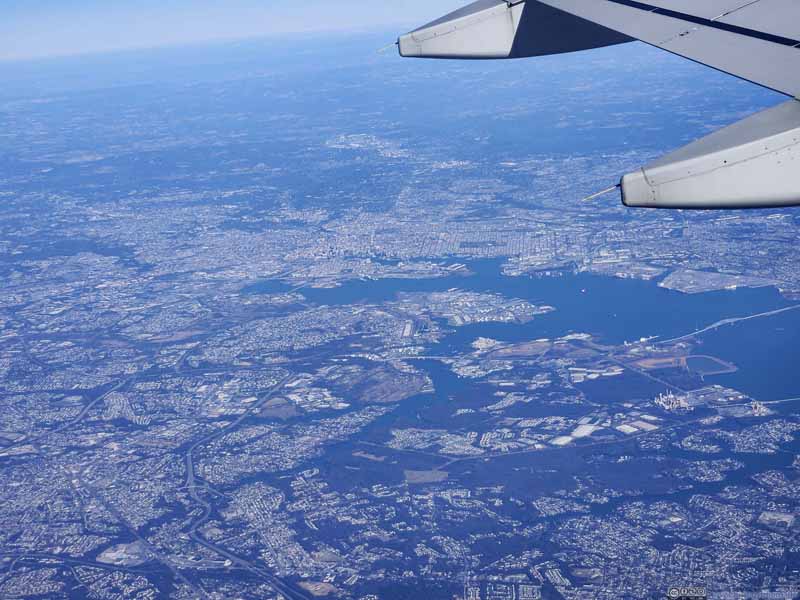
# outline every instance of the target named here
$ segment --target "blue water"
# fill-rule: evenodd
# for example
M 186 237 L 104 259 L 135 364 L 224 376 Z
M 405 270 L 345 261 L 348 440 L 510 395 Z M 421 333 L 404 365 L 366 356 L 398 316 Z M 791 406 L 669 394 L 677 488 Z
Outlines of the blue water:
M 507 277 L 501 273 L 501 260 L 482 260 L 469 263 L 470 275 L 457 275 L 436 279 L 394 279 L 353 281 L 332 289 L 303 288 L 299 291 L 315 304 L 340 306 L 389 302 L 401 292 L 431 292 L 458 288 L 477 292 L 498 293 L 511 298 L 522 298 L 534 303 L 554 306 L 556 311 L 536 318 L 528 324 L 483 323 L 456 328 L 433 352 L 454 355 L 468 351 L 469 344 L 481 336 L 508 342 L 518 342 L 546 337 L 553 338 L 572 333 L 591 333 L 600 343 L 617 344 L 653 336 L 666 339 L 691 333 L 726 318 L 746 316 L 793 305 L 774 288 L 744 289 L 688 295 L 658 287 L 657 282 L 612 278 L 587 274 L 564 273 L 556 277 Z M 793 363 L 800 354 L 800 314 L 800 310 L 735 324 L 697 337 L 697 353 L 716 356 L 736 365 L 740 370 L 732 374 L 706 377 L 707 382 L 728 385 L 760 399 L 777 399 L 800 396 L 800 386 L 794 374 Z M 274 282 L 264 282 L 248 288 L 249 293 L 274 292 L 285 288 Z
M 716 330 L 700 337 L 702 353 L 717 356 L 735 364 L 739 370 L 734 373 L 707 377 L 706 380 L 739 389 L 760 400 L 776 400 L 800 396 L 800 379 L 797 372 L 797 361 L 800 356 L 800 310 L 739 323 Z

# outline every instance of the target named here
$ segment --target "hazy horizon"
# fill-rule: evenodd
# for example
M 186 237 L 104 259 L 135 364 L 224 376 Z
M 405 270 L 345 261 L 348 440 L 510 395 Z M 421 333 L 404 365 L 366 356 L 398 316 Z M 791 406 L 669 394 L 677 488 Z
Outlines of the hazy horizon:
M 52 0 L 10 0 L 0 11 L 0 61 L 12 61 L 86 54 L 297 33 L 358 31 L 425 22 L 463 4 L 467 0 L 442 0 L 435 2 L 420 0 L 397 0 L 391 3 L 378 3 L 365 0 L 309 0 L 302 4 L 283 2 L 259 2 L 255 0 L 228 0 L 225 4 L 211 0 L 161 0 L 143 0 L 135 4 L 109 3 L 92 0 L 65 3 Z

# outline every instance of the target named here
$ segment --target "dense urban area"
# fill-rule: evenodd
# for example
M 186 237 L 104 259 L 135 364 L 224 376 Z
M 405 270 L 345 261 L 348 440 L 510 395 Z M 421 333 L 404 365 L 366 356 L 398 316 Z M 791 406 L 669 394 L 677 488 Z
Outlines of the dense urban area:
M 121 60 L 138 83 L 54 79 L 48 69 L 85 67 L 39 65 L 0 96 L 0 597 L 130 599 L 430 599 L 491 600 L 662 598 L 673 586 L 698 586 L 722 599 L 762 590 L 789 599 L 800 593 L 800 395 L 794 375 L 800 313 L 797 211 L 693 213 L 625 210 L 615 199 L 579 200 L 664 151 L 774 101 L 773 96 L 645 48 L 608 49 L 593 55 L 509 66 L 413 66 L 370 53 L 375 39 L 345 44 L 332 59 L 323 40 L 284 66 L 271 45 L 213 49 L 235 64 L 200 82 L 170 63 L 143 74 Z M 606 100 L 609 84 L 623 97 Z M 671 73 L 671 88 L 654 71 Z

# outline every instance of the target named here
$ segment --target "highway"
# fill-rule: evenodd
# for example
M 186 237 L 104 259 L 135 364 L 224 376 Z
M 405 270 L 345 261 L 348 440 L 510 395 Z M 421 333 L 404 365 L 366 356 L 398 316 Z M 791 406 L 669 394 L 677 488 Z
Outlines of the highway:
M 220 494 L 204 482 L 199 486 L 194 463 L 194 453 L 197 448 L 234 431 L 248 418 L 258 411 L 291 379 L 292 375 L 287 375 L 276 384 L 257 402 L 252 405 L 238 418 L 227 426 L 196 441 L 188 448 L 184 455 L 186 474 L 185 486 L 191 497 L 202 509 L 202 515 L 192 523 L 189 532 L 190 537 L 197 543 L 268 582 L 288 600 L 311 600 L 309 596 L 278 578 L 268 571 L 237 555 L 232 552 L 205 539 L 198 533 L 198 529 L 211 517 L 212 505 L 201 497 L 199 490 L 204 490 L 216 494 Z

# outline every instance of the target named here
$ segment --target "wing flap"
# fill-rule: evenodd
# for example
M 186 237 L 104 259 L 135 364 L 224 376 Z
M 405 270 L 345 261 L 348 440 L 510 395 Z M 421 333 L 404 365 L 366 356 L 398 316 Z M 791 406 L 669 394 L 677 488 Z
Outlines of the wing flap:
M 746 5 L 753 3 L 753 0 L 649 0 L 647 4 L 659 9 L 677 12 L 711 20 L 732 12 Z
M 719 18 L 719 21 L 735 26 L 763 32 L 793 40 L 800 40 L 800 4 L 795 0 L 759 0 L 755 3 L 750 2 L 745 6 Z
M 743 8 L 717 20 L 660 8 L 652 2 L 645 3 L 625 0 L 538 0 L 547 5 L 616 30 L 657 47 L 791 96 L 800 96 L 800 49 L 796 48 L 800 41 L 770 33 L 737 26 L 722 20 L 735 18 L 736 14 L 747 9 Z M 658 4 L 678 6 L 674 3 L 663 1 Z

